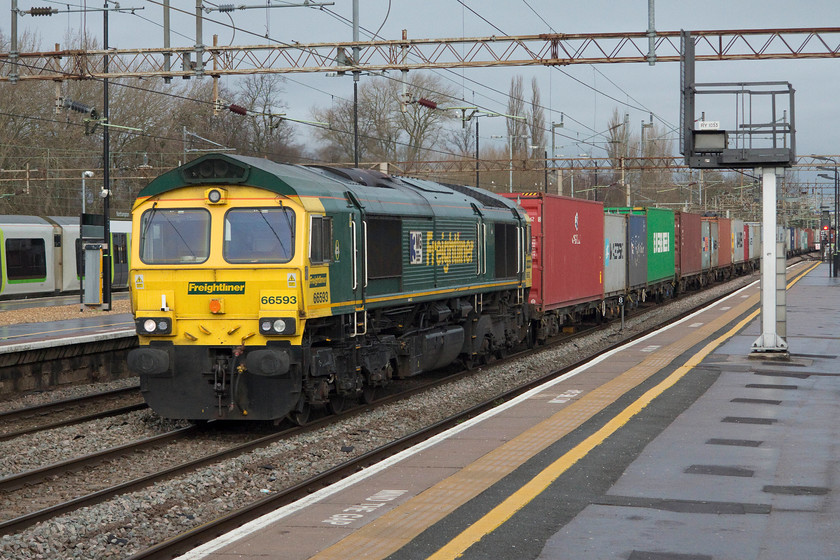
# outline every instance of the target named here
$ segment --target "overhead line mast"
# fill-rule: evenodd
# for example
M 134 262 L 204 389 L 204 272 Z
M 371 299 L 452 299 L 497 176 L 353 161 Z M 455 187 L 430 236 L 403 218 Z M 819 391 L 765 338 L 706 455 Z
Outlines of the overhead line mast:
M 204 46 L 202 65 L 184 66 L 179 70 L 167 69 L 165 61 L 173 57 L 183 60 L 196 52 L 195 46 L 168 48 L 117 49 L 107 52 L 101 50 L 63 50 L 22 53 L 8 52 L 0 53 L 0 81 L 29 80 L 58 80 L 104 78 L 104 57 L 110 56 L 110 78 L 133 77 L 188 77 L 197 75 L 197 68 L 209 69 L 215 61 L 214 75 L 233 75 L 369 71 L 488 67 L 614 63 L 648 63 L 650 59 L 649 45 L 650 35 L 645 31 L 624 33 L 554 34 L 460 38 L 279 44 L 242 46 Z M 696 61 L 831 58 L 840 58 L 840 27 L 691 31 L 696 45 Z M 655 61 L 660 62 L 678 62 L 680 58 L 680 31 L 657 31 L 655 42 Z M 347 58 L 338 53 L 351 51 L 360 53 L 359 57 Z

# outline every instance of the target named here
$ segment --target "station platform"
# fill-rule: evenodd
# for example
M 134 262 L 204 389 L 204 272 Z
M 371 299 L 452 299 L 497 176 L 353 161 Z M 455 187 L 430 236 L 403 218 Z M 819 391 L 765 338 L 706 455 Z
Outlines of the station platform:
M 95 311 L 86 311 L 71 319 L 30 322 L 17 322 L 13 324 L 0 326 L 0 354 L 7 354 L 93 342 L 131 337 L 136 335 L 132 313 L 116 313 L 102 314 Z M 62 295 L 49 297 L 0 301 L 0 312 L 8 311 L 33 310 L 33 317 L 39 309 L 43 310 L 79 304 L 79 295 Z M 112 294 L 112 301 L 128 300 L 128 293 Z
M 132 315 L 128 313 L 105 316 L 89 316 L 77 319 L 71 319 L 48 322 L 28 323 L 0 326 L 0 354 L 23 352 L 48 348 L 137 336 Z
M 750 347 L 760 333 L 758 282 L 674 324 L 610 352 L 577 369 L 438 436 L 182 555 L 183 560 L 388 558 L 393 559 L 579 559 L 670 560 L 840 558 L 840 534 L 835 521 L 840 515 L 840 372 L 837 368 L 840 330 L 840 280 L 828 277 L 828 266 L 804 262 L 788 270 L 787 339 L 791 353 L 788 362 L 750 356 Z

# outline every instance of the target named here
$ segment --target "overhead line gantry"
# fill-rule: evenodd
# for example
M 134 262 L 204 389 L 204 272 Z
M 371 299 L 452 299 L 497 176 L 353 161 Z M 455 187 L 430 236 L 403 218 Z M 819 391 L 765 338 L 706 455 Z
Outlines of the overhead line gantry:
M 105 77 L 104 58 L 109 57 L 108 78 L 192 77 L 201 75 L 222 76 L 240 75 L 436 69 L 526 66 L 566 66 L 578 64 L 625 63 L 649 63 L 648 32 L 616 33 L 550 34 L 465 38 L 277 44 L 242 46 L 216 46 L 94 50 L 64 49 L 40 52 L 0 53 L 0 82 L 23 80 L 79 80 Z M 821 28 L 751 29 L 692 31 L 698 61 L 840 58 L 840 27 Z M 658 62 L 677 62 L 680 58 L 680 31 L 656 31 L 654 59 Z M 181 69 L 166 69 L 164 62 L 173 58 L 182 61 Z M 359 59 L 353 60 L 354 49 L 358 49 Z

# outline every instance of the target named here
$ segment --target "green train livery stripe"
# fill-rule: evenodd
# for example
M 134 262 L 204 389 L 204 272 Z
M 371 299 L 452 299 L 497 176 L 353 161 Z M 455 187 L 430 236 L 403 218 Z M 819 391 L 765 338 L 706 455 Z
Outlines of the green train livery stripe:
M 188 287 L 188 294 L 199 294 L 203 295 L 208 294 L 244 294 L 246 282 L 189 282 Z

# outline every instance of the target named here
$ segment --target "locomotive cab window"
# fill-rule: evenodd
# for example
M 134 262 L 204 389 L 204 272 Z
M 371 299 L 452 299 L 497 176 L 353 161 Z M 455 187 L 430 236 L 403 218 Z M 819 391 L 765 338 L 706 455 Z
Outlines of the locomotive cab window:
M 288 263 L 294 255 L 295 233 L 295 213 L 291 208 L 280 208 L 237 208 L 229 210 L 225 215 L 223 256 L 228 263 Z
M 7 259 L 7 275 L 9 282 L 15 282 L 35 280 L 44 280 L 46 276 L 46 258 L 45 241 L 41 237 L 31 239 L 7 239 L 5 245 Z
M 210 213 L 203 209 L 163 209 L 153 208 L 143 213 L 140 228 L 139 252 L 142 262 L 149 264 L 195 264 L 205 262 L 209 256 L 210 244 Z
M 310 230 L 310 262 L 314 264 L 321 263 L 329 263 L 332 259 L 332 218 L 321 216 L 312 216 Z

